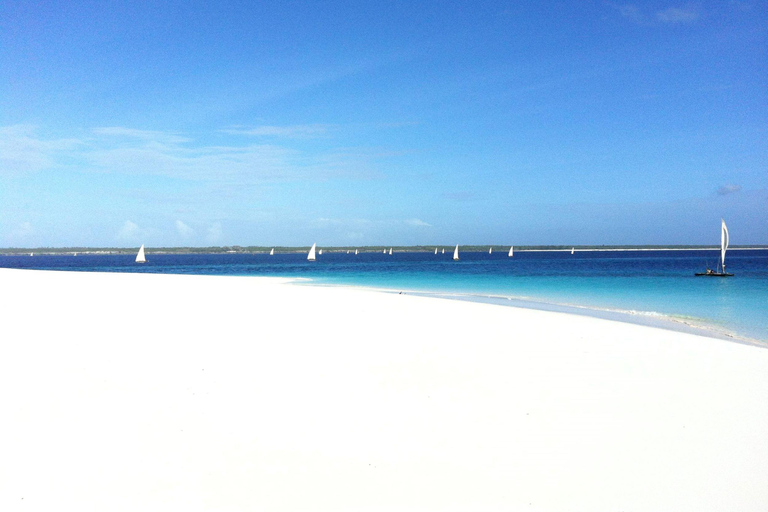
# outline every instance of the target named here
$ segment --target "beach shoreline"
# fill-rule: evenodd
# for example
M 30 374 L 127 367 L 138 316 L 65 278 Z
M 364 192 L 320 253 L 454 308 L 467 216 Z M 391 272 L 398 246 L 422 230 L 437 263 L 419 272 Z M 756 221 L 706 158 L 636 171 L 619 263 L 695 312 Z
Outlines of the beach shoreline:
M 11 511 L 74 508 L 81 510 L 469 510 L 766 510 L 768 495 L 762 475 L 768 455 L 764 426 L 768 423 L 768 352 L 764 348 L 697 335 L 579 315 L 337 286 L 300 286 L 290 278 L 77 272 L 0 269 L 5 333 L 0 360 L 0 396 L 4 409 L 4 436 L 0 437 L 0 508 Z
M 295 284 L 326 287 L 353 288 L 383 293 L 407 294 L 438 299 L 455 300 L 495 305 L 505 307 L 511 307 L 569 314 L 650 327 L 703 336 L 764 348 L 768 348 L 768 339 L 760 339 L 739 334 L 704 319 L 683 317 L 654 311 L 632 311 L 614 308 L 602 308 L 586 305 L 561 303 L 525 297 L 467 292 L 432 291 L 411 288 L 344 284 L 333 283 L 304 277 L 288 278 Z

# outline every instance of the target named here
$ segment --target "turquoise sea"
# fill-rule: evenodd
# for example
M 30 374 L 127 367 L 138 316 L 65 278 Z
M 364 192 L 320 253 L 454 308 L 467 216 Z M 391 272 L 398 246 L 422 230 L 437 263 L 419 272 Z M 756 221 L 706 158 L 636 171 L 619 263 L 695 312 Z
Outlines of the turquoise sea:
M 68 255 L 0 256 L 0 267 L 48 269 L 58 270 L 272 276 L 305 278 L 309 284 L 366 286 L 413 293 L 432 294 L 468 300 L 564 311 L 685 329 L 690 324 L 722 335 L 768 342 L 768 250 L 732 250 L 727 253 L 727 269 L 736 276 L 728 278 L 695 277 L 694 273 L 716 265 L 719 250 L 676 251 L 578 251 L 573 255 L 568 252 L 518 252 L 510 259 L 505 252 L 462 252 L 460 262 L 453 261 L 450 249 L 445 254 L 396 252 L 391 256 L 376 252 L 353 254 L 326 252 L 315 262 L 307 262 L 305 254 L 190 254 L 186 255 L 154 254 L 148 249 L 146 265 L 135 264 L 133 255 Z

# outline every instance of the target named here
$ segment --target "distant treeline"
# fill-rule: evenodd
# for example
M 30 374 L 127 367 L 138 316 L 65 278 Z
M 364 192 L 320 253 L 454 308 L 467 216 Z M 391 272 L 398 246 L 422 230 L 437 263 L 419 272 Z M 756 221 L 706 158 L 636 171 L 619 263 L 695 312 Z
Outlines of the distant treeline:
M 276 253 L 296 253 L 309 251 L 310 246 L 211 246 L 209 247 L 146 247 L 145 251 L 157 254 L 224 254 L 228 253 L 251 254 L 267 253 L 274 249 Z M 575 251 L 584 250 L 681 250 L 704 249 L 719 249 L 718 245 L 583 245 L 579 246 L 551 245 L 521 245 L 514 247 L 515 251 L 568 251 L 575 247 Z M 39 254 L 60 255 L 71 254 L 135 254 L 139 248 L 89 247 L 39 247 L 35 248 L 0 248 L 0 254 L 7 255 Z M 358 250 L 362 252 L 380 252 L 391 249 L 395 252 L 432 252 L 436 249 L 454 250 L 455 245 L 383 246 L 317 246 L 325 252 L 342 252 Z M 488 251 L 490 247 L 495 251 L 509 251 L 509 245 L 459 245 L 462 252 L 471 252 Z M 766 245 L 733 245 L 732 249 L 768 249 Z

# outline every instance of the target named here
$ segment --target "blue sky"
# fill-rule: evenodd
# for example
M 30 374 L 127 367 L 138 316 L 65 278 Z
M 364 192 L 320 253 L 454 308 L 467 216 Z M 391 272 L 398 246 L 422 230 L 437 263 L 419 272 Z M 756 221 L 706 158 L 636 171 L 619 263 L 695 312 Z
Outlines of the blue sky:
M 274 245 L 529 244 L 713 244 L 719 242 L 719 218 L 727 219 L 733 244 L 768 243 L 768 9 L 762 1 L 624 2 L 615 1 L 529 2 L 510 1 L 334 2 L 251 1 L 187 2 L 18 1 L 0 3 L 0 246 Z

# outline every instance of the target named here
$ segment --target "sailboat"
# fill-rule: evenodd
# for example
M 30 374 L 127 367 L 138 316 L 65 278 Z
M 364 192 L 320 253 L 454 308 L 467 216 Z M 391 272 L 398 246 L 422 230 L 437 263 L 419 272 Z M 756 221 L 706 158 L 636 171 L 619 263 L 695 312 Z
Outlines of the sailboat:
M 392 248 L 390 248 L 389 251 L 389 255 L 392 255 Z
M 310 261 L 316 261 L 315 250 L 316 252 L 316 244 L 313 244 L 308 254 L 307 260 Z
M 720 257 L 718 265 L 715 271 L 708 268 L 702 273 L 695 273 L 696 276 L 703 276 L 724 277 L 733 276 L 733 274 L 726 272 L 724 262 L 725 256 L 729 243 L 729 234 L 725 223 L 723 219 L 721 219 L 721 234 Z
M 358 249 L 355 250 L 355 255 L 359 254 L 358 253 Z
M 438 248 L 435 248 L 434 254 L 437 255 L 438 253 Z
M 509 251 L 508 253 L 508 257 L 513 257 L 514 253 L 513 248 L 513 246 L 511 246 Z
M 573 255 L 575 250 L 576 249 L 572 247 L 571 251 L 571 255 Z
M 322 255 L 323 254 L 323 250 L 321 249 L 319 249 L 318 254 L 318 255 Z
M 145 263 L 146 261 L 144 249 L 144 245 L 142 245 L 139 250 L 135 259 L 136 264 L 137 263 Z
M 442 252 L 443 255 L 445 253 L 445 249 L 443 247 Z
M 270 256 L 274 255 L 274 248 L 272 248 L 270 252 Z
M 492 247 L 489 247 L 489 255 L 492 254 Z
M 454 261 L 458 261 L 459 259 L 458 246 L 459 248 L 458 244 L 457 244 L 454 251 L 453 258 Z

